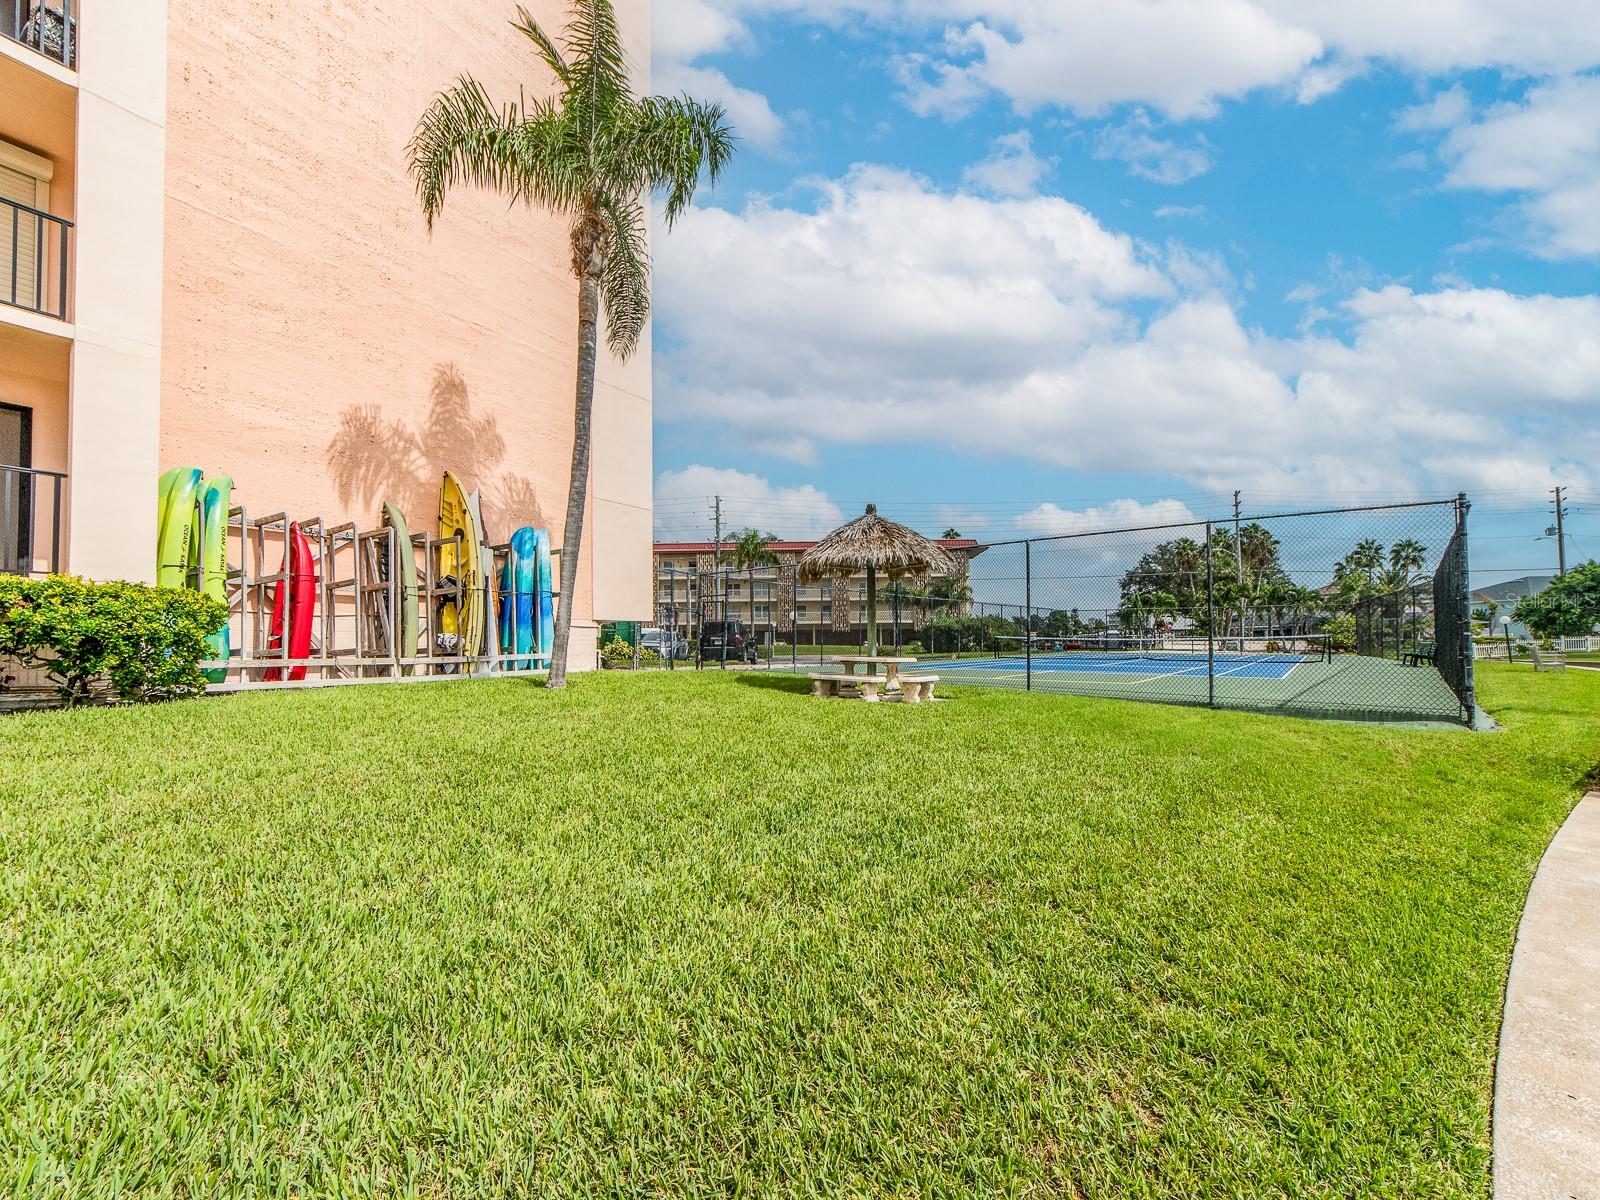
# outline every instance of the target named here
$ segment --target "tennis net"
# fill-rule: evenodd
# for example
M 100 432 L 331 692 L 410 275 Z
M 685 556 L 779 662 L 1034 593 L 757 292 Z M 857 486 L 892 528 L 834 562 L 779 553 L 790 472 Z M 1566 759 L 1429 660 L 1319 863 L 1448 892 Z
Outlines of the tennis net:
M 1133 635 L 1101 635 L 1070 637 L 1004 635 L 996 639 L 998 657 L 1048 659 L 1104 661 L 1128 660 L 1192 664 L 1206 662 L 1210 657 L 1231 663 L 1306 663 L 1331 661 L 1332 653 L 1331 637 L 1324 634 L 1297 634 L 1262 637 L 1225 636 L 1212 639 L 1185 637 L 1145 637 Z

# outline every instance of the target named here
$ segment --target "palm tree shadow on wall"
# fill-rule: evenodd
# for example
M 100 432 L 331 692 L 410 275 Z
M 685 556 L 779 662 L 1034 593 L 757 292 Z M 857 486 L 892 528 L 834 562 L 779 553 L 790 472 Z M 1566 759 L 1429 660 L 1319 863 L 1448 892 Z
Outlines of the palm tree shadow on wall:
M 386 417 L 380 404 L 353 405 L 341 414 L 339 430 L 328 446 L 327 460 L 343 504 L 360 508 L 366 520 L 376 521 L 378 508 L 387 499 L 400 506 L 414 532 L 434 528 L 437 519 L 439 487 L 444 471 L 453 471 L 469 491 L 476 486 L 481 492 L 486 539 L 496 543 L 506 540 L 514 529 L 523 525 L 547 528 L 532 480 L 502 469 L 507 449 L 493 414 L 474 415 L 466 379 L 453 362 L 436 365 L 429 390 L 429 407 L 424 421 L 416 428 Z

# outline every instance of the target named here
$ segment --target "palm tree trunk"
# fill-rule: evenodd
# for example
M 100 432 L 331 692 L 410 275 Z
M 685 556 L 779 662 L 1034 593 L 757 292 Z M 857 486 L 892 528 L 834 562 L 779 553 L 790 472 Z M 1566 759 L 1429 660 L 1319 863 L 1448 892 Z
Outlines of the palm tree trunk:
M 588 485 L 593 401 L 598 349 L 599 272 L 591 268 L 580 276 L 578 355 L 573 449 L 564 535 L 561 554 L 561 586 L 550 670 L 547 687 L 560 690 L 566 686 L 568 649 L 575 604 L 579 561 Z

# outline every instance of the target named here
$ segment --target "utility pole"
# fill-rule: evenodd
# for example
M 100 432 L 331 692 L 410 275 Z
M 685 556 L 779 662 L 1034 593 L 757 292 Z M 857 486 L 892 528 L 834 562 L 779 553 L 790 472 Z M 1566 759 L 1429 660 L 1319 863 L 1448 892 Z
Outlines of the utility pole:
M 1235 531 L 1236 575 L 1237 582 L 1242 585 L 1243 580 L 1242 563 L 1241 519 L 1241 490 L 1233 490 L 1233 508 Z
M 715 496 L 714 501 L 714 573 L 720 573 L 721 534 L 722 518 L 720 496 Z
M 1563 501 L 1563 487 L 1558 486 L 1553 489 L 1554 499 L 1555 525 L 1555 533 L 1558 549 L 1558 576 L 1564 576 L 1565 572 L 1564 520 L 1565 508 Z

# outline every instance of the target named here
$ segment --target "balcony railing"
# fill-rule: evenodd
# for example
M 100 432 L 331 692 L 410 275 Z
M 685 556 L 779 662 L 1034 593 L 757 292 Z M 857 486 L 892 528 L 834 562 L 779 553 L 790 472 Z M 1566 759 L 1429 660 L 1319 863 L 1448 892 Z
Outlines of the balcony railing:
M 60 571 L 64 485 L 67 477 L 64 473 L 0 464 L 0 573 L 24 575 L 54 573 Z
M 71 222 L 23 204 L 0 197 L 0 304 L 66 320 L 67 310 L 68 245 Z
M 77 36 L 76 3 L 72 0 L 63 0 L 52 6 L 36 0 L 0 0 L 0 34 L 70 68 L 76 68 Z

